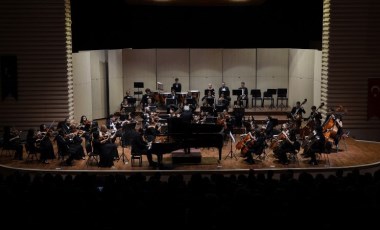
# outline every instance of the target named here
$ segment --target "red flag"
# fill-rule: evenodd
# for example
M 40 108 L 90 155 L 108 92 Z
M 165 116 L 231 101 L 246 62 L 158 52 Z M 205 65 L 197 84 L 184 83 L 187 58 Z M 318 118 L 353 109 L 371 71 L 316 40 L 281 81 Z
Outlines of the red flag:
M 375 116 L 376 117 L 380 118 L 380 78 L 369 78 L 368 81 L 368 96 L 367 101 L 368 99 L 367 106 L 367 119 L 369 119 Z

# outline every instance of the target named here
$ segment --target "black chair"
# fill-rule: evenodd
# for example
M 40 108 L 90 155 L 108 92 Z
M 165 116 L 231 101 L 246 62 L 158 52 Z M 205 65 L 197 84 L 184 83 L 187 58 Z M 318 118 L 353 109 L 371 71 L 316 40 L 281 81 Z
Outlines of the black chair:
M 274 108 L 274 100 L 272 95 L 270 91 L 266 91 L 263 93 L 262 104 L 261 106 L 264 107 L 264 104 L 265 100 L 270 100 L 270 105 L 269 107 L 270 109 Z
M 24 145 L 27 155 L 26 161 L 27 160 L 31 159 L 33 162 L 33 158 L 34 159 L 38 161 L 38 157 L 37 154 L 38 154 L 37 150 L 35 146 L 30 146 L 30 145 L 27 141 Z
M 253 89 L 251 90 L 252 100 L 252 107 L 255 108 L 257 107 L 257 103 L 256 105 L 257 100 L 258 100 L 262 101 L 261 90 L 259 89 Z
M 278 109 L 280 107 L 281 109 L 285 107 L 286 108 L 288 107 L 288 103 L 287 90 L 286 88 L 278 88 L 277 93 L 277 101 L 276 105 Z M 283 101 L 286 101 L 286 103 L 284 106 Z M 280 105 L 278 104 L 279 100 L 281 101 Z
M 137 151 L 132 145 L 131 150 L 131 165 L 132 167 L 135 166 L 135 160 L 139 161 L 138 162 L 138 166 L 141 167 L 142 165 L 142 153 Z

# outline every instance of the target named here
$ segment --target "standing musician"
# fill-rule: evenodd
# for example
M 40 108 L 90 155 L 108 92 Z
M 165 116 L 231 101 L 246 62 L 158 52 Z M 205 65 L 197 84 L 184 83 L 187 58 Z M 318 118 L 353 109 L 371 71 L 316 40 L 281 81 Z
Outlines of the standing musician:
M 239 96 L 237 100 L 238 100 L 240 106 L 243 107 L 248 108 L 248 90 L 246 86 L 245 88 L 245 82 L 241 82 L 241 86 L 237 89 L 240 90 L 241 90 L 242 94 L 240 95 Z M 243 105 L 243 101 L 245 101 L 245 106 Z
M 181 83 L 179 83 L 179 79 L 177 78 L 175 78 L 175 81 L 172 86 L 172 90 L 173 88 L 176 93 L 178 92 L 181 92 L 182 86 L 181 88 Z
M 300 101 L 297 101 L 295 106 L 292 109 L 290 113 L 292 119 L 295 123 L 295 128 L 298 132 L 300 128 L 301 127 L 303 114 L 305 114 L 306 113 L 304 109 L 301 105 Z
M 20 132 L 16 129 L 13 126 L 12 128 L 9 126 L 4 126 L 4 130 L 3 139 L 4 142 L 3 147 L 5 149 L 10 149 L 15 150 L 15 152 L 14 159 L 18 160 L 22 160 L 23 158 L 23 145 L 22 147 L 20 136 L 19 137 Z
M 219 89 L 219 93 L 218 96 L 221 97 L 221 94 L 224 94 L 224 96 L 228 101 L 229 103 L 227 104 L 229 104 L 231 100 L 229 87 L 226 86 L 224 81 L 223 83 L 222 81 L 222 85 Z
M 337 151 L 338 150 L 338 146 L 340 139 L 343 134 L 343 124 L 342 119 L 343 117 L 341 113 L 343 112 L 343 107 L 341 106 L 337 107 L 339 108 L 333 109 L 335 108 L 330 108 L 330 111 L 323 124 L 322 127 L 326 127 L 324 126 L 329 122 L 330 118 L 334 120 L 334 126 L 336 126 L 337 130 L 336 129 L 336 134 L 329 136 L 333 138 L 334 142 L 334 143 L 337 147 Z M 326 130 L 325 132 L 330 132 L 330 130 Z

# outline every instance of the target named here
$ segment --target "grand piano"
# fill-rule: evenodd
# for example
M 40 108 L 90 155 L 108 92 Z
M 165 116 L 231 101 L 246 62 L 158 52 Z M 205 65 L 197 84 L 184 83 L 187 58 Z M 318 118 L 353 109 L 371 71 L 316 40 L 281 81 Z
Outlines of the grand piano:
M 172 152 L 179 149 L 184 149 L 185 153 L 191 148 L 212 147 L 218 148 L 219 152 L 219 161 L 221 160 L 222 154 L 222 150 L 224 142 L 224 133 L 223 126 L 217 125 L 215 123 L 203 124 L 191 123 L 187 123 L 183 122 L 181 118 L 173 117 L 167 119 L 168 129 L 167 133 L 164 139 L 160 138 L 161 142 L 153 142 L 151 146 L 150 150 L 152 154 L 157 154 L 158 158 L 159 164 L 162 164 L 162 155 L 168 153 Z

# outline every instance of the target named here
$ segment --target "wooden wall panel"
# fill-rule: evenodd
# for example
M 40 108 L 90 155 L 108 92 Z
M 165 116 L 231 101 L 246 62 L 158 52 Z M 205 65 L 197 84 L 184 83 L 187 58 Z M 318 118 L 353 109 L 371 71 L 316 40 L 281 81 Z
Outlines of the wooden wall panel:
M 70 4 L 69 0 L 52 0 L 48 1 L 36 0 L 1 0 L 0 5 L 0 55 L 11 55 L 17 57 L 17 84 L 18 96 L 17 100 L 10 97 L 0 100 L 0 130 L 5 125 L 12 125 L 19 129 L 37 128 L 42 123 L 49 125 L 53 120 L 58 121 L 73 115 L 73 89 L 72 72 Z
M 352 135 L 359 139 L 363 139 L 380 141 L 380 122 L 379 117 L 367 120 L 367 88 L 369 78 L 380 78 L 380 22 L 379 18 L 380 12 L 380 2 L 375 0 L 324 0 L 324 18 L 322 66 L 322 98 L 330 108 L 339 105 L 343 105 L 346 109 L 346 113 L 344 117 L 344 125 L 346 130 L 350 130 Z

